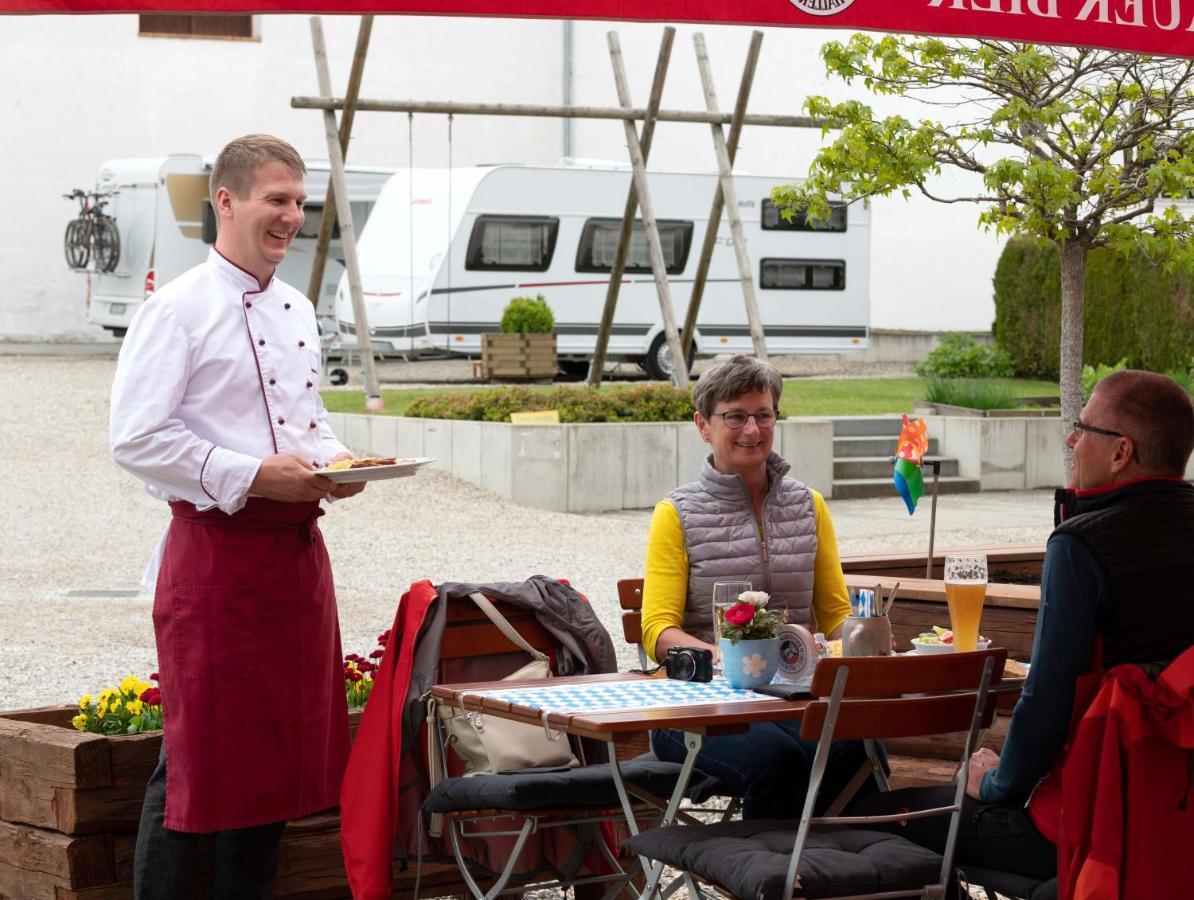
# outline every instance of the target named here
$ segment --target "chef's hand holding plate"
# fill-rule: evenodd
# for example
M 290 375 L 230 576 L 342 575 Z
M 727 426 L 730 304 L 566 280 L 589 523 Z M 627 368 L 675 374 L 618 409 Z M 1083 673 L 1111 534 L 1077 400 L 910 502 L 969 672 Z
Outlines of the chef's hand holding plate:
M 332 497 L 338 499 L 342 499 L 353 496 L 364 490 L 367 482 L 361 481 L 359 482 L 352 482 L 333 484 L 327 492 Z M 332 458 L 329 462 L 335 462 L 341 460 L 354 458 L 352 454 L 346 451 L 338 454 Z M 327 480 L 320 478 L 321 481 Z
M 323 500 L 337 486 L 321 476 L 315 474 L 315 468 L 310 461 L 290 452 L 272 455 L 263 459 L 249 489 L 251 494 L 273 500 L 285 502 L 309 502 Z

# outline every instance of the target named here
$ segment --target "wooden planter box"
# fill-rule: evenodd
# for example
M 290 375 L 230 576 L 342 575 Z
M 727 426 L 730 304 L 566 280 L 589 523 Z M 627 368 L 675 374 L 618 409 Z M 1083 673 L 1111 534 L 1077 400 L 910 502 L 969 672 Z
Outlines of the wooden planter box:
M 556 339 L 554 334 L 497 333 L 482 335 L 482 375 L 489 380 L 520 380 L 553 379 L 557 372 Z
M 69 723 L 78 710 L 69 706 L 0 713 L 0 897 L 24 900 L 125 900 L 132 897 L 132 860 L 144 788 L 157 763 L 162 732 L 113 737 L 77 732 Z M 289 823 L 280 846 L 276 897 L 294 900 L 324 900 L 350 897 L 339 842 L 339 816 L 334 810 Z M 424 862 L 420 888 L 424 895 L 465 892 L 455 865 Z M 416 871 L 414 866 L 395 874 L 395 897 L 412 895 Z M 350 729 L 354 735 L 362 713 L 350 710 Z M 211 886 L 198 884 L 197 891 Z

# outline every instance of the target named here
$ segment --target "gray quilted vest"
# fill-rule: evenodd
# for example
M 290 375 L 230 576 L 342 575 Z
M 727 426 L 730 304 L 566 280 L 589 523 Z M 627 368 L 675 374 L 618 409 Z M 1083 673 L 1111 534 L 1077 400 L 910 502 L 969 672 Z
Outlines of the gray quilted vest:
M 788 609 L 787 621 L 811 626 L 815 559 L 817 550 L 816 521 L 812 491 L 807 486 L 786 475 L 791 466 L 773 451 L 767 461 L 769 488 L 761 508 L 766 544 L 761 543 L 748 491 L 740 476 L 719 473 L 708 456 L 698 480 L 678 487 L 665 498 L 677 508 L 683 530 L 690 572 L 682 630 L 702 640 L 715 643 L 712 609 L 713 584 L 722 580 L 749 580 L 753 588 L 771 594 L 769 609 Z

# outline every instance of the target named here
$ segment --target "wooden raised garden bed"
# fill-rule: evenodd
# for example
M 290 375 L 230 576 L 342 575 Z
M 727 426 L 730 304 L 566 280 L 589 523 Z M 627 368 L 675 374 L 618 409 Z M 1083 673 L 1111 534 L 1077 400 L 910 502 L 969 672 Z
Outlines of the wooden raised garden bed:
M 78 710 L 68 706 L 0 713 L 0 897 L 15 900 L 124 900 L 132 897 L 132 860 L 144 788 L 158 761 L 161 732 L 113 737 L 77 732 L 69 723 Z M 350 897 L 339 844 L 339 816 L 334 810 L 289 823 L 282 837 L 275 896 L 295 900 L 323 900 Z M 420 890 L 426 895 L 464 892 L 455 864 L 423 863 Z M 395 873 L 395 897 L 414 895 L 415 866 Z M 355 735 L 361 711 L 351 711 L 350 728 Z
M 556 336 L 552 334 L 522 333 L 491 333 L 482 335 L 482 373 L 485 378 L 491 380 L 524 380 L 553 379 L 557 372 Z

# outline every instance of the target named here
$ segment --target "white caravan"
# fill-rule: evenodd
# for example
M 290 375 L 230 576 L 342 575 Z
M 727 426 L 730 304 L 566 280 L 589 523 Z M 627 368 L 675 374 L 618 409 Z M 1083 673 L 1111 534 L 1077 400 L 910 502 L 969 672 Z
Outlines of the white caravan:
M 89 272 L 88 320 L 122 337 L 138 307 L 158 283 L 162 285 L 205 259 L 215 236 L 215 220 L 207 193 L 213 158 L 181 154 L 167 157 L 111 160 L 102 164 L 97 175 L 96 191 L 112 194 L 105 212 L 114 218 L 120 237 L 120 254 L 115 270 L 109 273 Z M 329 175 L 327 163 L 308 163 L 306 186 L 309 198 L 306 222 L 279 268 L 279 276 L 305 293 L 307 289 Z M 353 167 L 347 173 L 355 228 L 359 228 L 367 219 L 380 190 L 395 170 Z M 339 228 L 334 230 L 317 312 L 325 332 L 334 331 L 334 292 L 344 269 L 340 256 Z
M 396 173 L 385 186 L 359 239 L 363 294 L 375 352 L 480 354 L 482 333 L 497 331 L 502 311 L 512 296 L 543 294 L 555 316 L 558 353 L 564 370 L 583 371 L 594 349 L 631 175 L 626 167 L 501 165 L 468 169 L 417 169 Z M 832 353 L 865 348 L 869 337 L 870 211 L 865 205 L 835 206 L 829 222 L 814 230 L 800 217 L 788 224 L 770 202 L 771 188 L 796 180 L 790 177 L 734 176 L 768 351 L 775 354 Z M 683 325 L 717 180 L 715 173 L 651 172 L 648 176 L 678 327 Z M 608 358 L 637 362 L 654 378 L 668 378 L 671 368 L 641 220 L 634 235 L 608 347 Z M 723 215 L 697 322 L 696 353 L 751 352 L 743 295 L 727 219 Z M 346 277 L 337 290 L 335 307 L 341 336 L 356 334 Z

